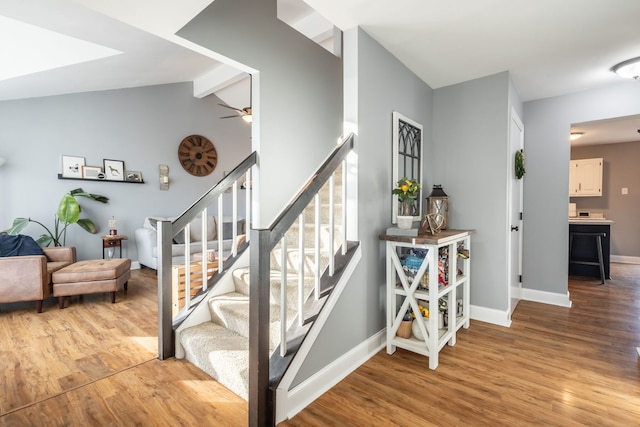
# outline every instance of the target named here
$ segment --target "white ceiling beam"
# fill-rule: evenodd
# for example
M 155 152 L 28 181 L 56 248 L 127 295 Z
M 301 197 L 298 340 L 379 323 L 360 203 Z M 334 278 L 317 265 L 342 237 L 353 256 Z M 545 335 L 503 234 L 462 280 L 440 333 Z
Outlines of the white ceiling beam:
M 236 68 L 223 64 L 222 64 L 211 71 L 193 81 L 193 85 L 194 97 L 202 98 L 227 87 L 241 80 L 247 76 L 247 73 L 241 71 Z

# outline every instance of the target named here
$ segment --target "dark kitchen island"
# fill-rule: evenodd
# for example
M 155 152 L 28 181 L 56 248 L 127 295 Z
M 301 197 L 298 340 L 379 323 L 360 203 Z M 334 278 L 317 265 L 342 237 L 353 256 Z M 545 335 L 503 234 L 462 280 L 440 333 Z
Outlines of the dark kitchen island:
M 601 276 L 598 264 L 598 258 L 596 237 L 584 235 L 581 233 L 603 233 L 601 240 L 605 279 L 610 279 L 610 228 L 614 221 L 603 219 L 577 219 L 569 219 L 569 242 L 570 246 L 569 259 L 569 275 L 600 278 Z M 581 264 L 570 261 L 583 261 L 596 263 L 595 265 Z

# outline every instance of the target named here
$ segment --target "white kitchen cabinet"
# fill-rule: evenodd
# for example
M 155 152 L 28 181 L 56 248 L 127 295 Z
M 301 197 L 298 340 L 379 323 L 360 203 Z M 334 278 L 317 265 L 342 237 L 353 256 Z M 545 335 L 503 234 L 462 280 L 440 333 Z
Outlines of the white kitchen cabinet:
M 569 193 L 570 197 L 602 196 L 602 182 L 603 162 L 603 158 L 595 158 L 591 159 L 570 160 Z
M 468 328 L 470 321 L 470 235 L 474 230 L 457 230 L 447 229 L 435 235 L 420 235 L 415 237 L 388 235 L 381 235 L 380 239 L 386 241 L 387 275 L 387 354 L 393 354 L 397 346 L 429 357 L 429 369 L 435 369 L 438 365 L 438 354 L 445 344 L 456 345 L 456 333 L 461 327 Z M 406 338 L 399 336 L 398 331 L 407 312 L 417 313 L 416 319 L 422 320 L 419 326 L 419 338 L 415 335 L 416 330 Z M 403 257 L 418 251 L 423 257 L 411 271 L 403 264 Z M 419 303 L 429 309 L 429 318 L 420 317 Z M 443 303 L 447 307 L 446 316 L 440 324 L 440 307 Z

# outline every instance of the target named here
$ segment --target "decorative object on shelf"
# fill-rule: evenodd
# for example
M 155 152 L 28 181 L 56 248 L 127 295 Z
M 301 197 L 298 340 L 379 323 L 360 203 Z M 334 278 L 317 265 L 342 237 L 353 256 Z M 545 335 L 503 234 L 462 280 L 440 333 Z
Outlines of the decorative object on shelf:
M 411 311 L 407 311 L 396 333 L 397 336 L 403 338 L 410 338 L 412 333 L 412 326 L 413 320 Z
M 124 170 L 124 161 L 118 160 L 104 159 L 104 172 L 106 176 L 106 180 L 121 181 L 125 181 Z
M 131 182 L 142 182 L 142 173 L 139 171 L 125 171 L 125 177 L 126 181 Z
M 421 226 L 419 234 L 426 234 L 428 230 L 432 235 L 434 235 L 440 232 L 444 223 L 444 216 L 438 213 L 436 214 L 430 214 L 432 213 L 425 215 L 425 218 Z
M 159 175 L 160 189 L 161 191 L 165 191 L 169 190 L 169 167 L 168 165 L 160 164 L 159 167 Z
M 108 221 L 109 233 L 109 235 L 117 235 L 117 221 L 113 215 Z
M 392 136 L 393 140 L 392 161 L 392 178 L 394 183 L 398 182 L 402 177 L 420 183 L 423 181 L 423 146 L 422 141 L 423 129 L 422 125 L 395 111 L 392 114 Z M 419 188 L 419 192 L 414 202 L 412 208 L 413 221 L 420 221 L 422 217 L 422 192 Z M 392 223 L 397 224 L 400 213 L 399 205 L 400 201 L 395 198 L 392 201 Z
M 446 230 L 448 226 L 449 199 L 447 195 L 443 190 L 441 185 L 434 185 L 431 194 L 427 197 L 428 203 L 428 214 L 438 214 L 442 216 L 442 219 L 434 217 L 432 220 L 436 226 L 440 223 L 439 230 Z
M 102 172 L 102 168 L 97 166 L 82 166 L 82 178 L 87 179 L 99 179 L 99 174 L 103 173 Z
M 411 229 L 416 211 L 416 201 L 420 193 L 420 184 L 415 180 L 404 177 L 397 182 L 396 186 L 391 193 L 397 196 L 398 206 L 398 214 L 397 216 L 398 228 L 403 229 Z
M 524 153 L 522 149 L 519 150 L 515 152 L 515 175 L 517 179 L 521 179 L 524 175 L 526 171 L 525 170 L 525 160 Z
M 87 218 L 80 218 L 81 209 L 76 197 L 84 197 L 102 203 L 107 203 L 109 199 L 105 196 L 85 192 L 80 188 L 71 191 L 63 196 L 60 202 L 56 213 L 53 231 L 40 222 L 29 218 L 18 218 L 14 219 L 12 226 L 6 233 L 13 235 L 19 234 L 31 221 L 45 228 L 46 234 L 43 234 L 36 240 L 41 247 L 49 246 L 52 242 L 56 246 L 66 246 L 66 231 L 68 226 L 76 223 L 86 231 L 92 234 L 97 233 L 97 228 L 93 221 Z
M 83 166 L 85 166 L 85 157 L 68 156 L 62 155 L 62 176 L 69 178 L 83 178 L 82 172 Z
M 218 160 L 217 156 L 217 152 L 211 141 L 205 137 L 200 135 L 189 135 L 181 141 L 178 150 L 178 157 L 181 164 L 186 171 L 192 175 L 201 177 L 209 175 L 216 168 Z

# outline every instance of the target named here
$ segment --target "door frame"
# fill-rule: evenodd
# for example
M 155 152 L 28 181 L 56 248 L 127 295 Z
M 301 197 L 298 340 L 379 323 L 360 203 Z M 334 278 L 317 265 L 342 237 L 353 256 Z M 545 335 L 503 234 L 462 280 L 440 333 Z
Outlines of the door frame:
M 507 205 L 508 209 L 507 216 L 509 229 L 507 233 L 507 266 L 508 310 L 509 320 L 522 296 L 522 284 L 520 280 L 513 284 L 513 269 L 516 268 L 518 276 L 522 277 L 523 226 L 523 220 L 524 216 L 523 207 L 524 193 L 523 179 L 516 179 L 514 170 L 515 158 L 515 152 L 518 150 L 524 150 L 524 124 L 512 106 L 509 121 L 509 142 L 507 151 L 509 159 L 508 178 L 508 201 Z M 509 227 L 514 226 L 518 226 L 518 259 L 514 261 L 512 254 L 512 232 Z M 515 209 L 523 214 L 517 224 L 512 224 L 512 215 Z M 520 129 L 518 141 L 512 141 L 512 127 L 515 126 Z M 520 189 L 519 194 L 519 200 L 513 200 L 513 184 L 519 185 Z

